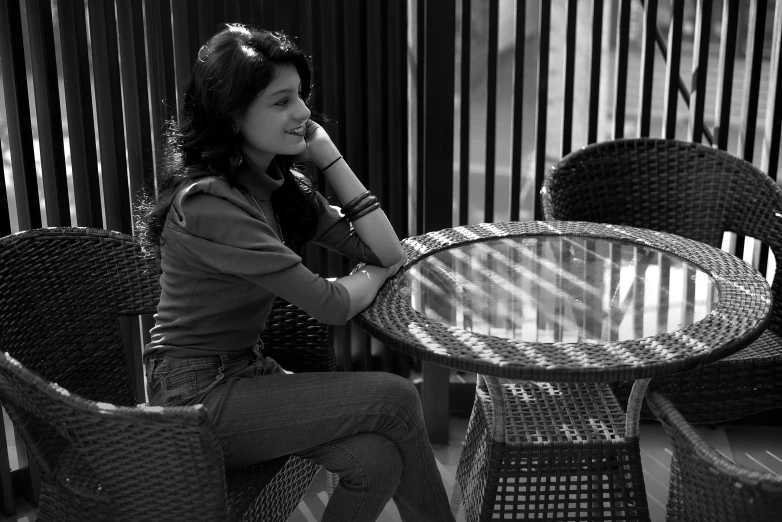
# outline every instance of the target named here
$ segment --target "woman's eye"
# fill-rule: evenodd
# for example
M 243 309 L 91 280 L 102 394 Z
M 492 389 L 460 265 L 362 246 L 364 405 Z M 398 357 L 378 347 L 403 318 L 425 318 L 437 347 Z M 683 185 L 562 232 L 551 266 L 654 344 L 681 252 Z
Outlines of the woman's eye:
M 287 104 L 288 102 L 288 101 L 287 97 L 278 101 L 275 105 L 283 106 Z

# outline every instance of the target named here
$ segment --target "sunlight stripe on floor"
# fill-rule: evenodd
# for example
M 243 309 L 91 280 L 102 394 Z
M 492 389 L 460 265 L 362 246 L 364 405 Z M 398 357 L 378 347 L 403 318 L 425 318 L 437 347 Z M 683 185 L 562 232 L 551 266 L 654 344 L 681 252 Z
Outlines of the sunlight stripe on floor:
M 647 499 L 649 499 L 651 500 L 662 508 L 665 509 L 666 507 L 662 502 L 652 495 L 647 492 Z
M 766 453 L 770 456 L 782 463 L 782 458 L 779 457 L 774 454 L 768 450 L 766 450 Z
M 435 459 L 437 464 L 438 469 L 443 480 L 445 488 L 449 495 L 449 497 L 455 483 L 455 477 L 439 460 Z
M 644 476 L 650 478 L 661 486 L 667 491 L 668 491 L 668 484 L 665 483 L 648 471 L 644 469 L 643 472 Z
M 305 518 L 307 522 L 317 522 L 317 520 L 312 513 L 310 509 L 309 509 L 304 501 L 301 501 L 298 505 L 298 509 Z
M 329 499 L 328 494 L 324 491 L 320 491 L 322 492 L 317 493 L 318 498 L 321 500 L 324 506 L 327 505 Z
M 779 475 L 779 473 L 778 473 L 767 466 L 757 459 L 750 455 L 750 454 L 745 452 L 745 455 L 751 460 L 769 472 L 775 475 Z
M 713 448 L 715 451 L 731 462 L 735 464 L 736 464 L 734 460 L 729 457 L 719 450 L 715 448 Z
M 665 465 L 662 461 L 655 457 L 650 453 L 647 451 L 642 449 L 640 453 L 656 463 L 663 469 L 668 473 L 670 473 L 670 467 Z

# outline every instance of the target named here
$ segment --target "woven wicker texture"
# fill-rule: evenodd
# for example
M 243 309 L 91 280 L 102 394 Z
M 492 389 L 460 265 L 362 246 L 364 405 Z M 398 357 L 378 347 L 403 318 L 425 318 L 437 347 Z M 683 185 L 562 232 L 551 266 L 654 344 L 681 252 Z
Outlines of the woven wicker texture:
M 655 415 L 661 422 L 672 444 L 673 450 L 669 496 L 667 507 L 667 520 L 683 520 L 695 522 L 724 522 L 741 521 L 764 522 L 779 521 L 782 516 L 782 476 L 771 473 L 749 470 L 734 463 L 706 443 L 667 397 L 658 391 L 651 390 L 647 396 L 647 401 Z
M 0 392 L 6 409 L 41 471 L 42 481 L 38 520 L 252 520 L 285 521 L 297 505 L 319 468 L 311 462 L 288 456 L 261 465 L 226 471 L 223 466 L 222 450 L 203 407 L 159 408 L 136 407 L 126 350 L 117 320 L 123 315 L 154 314 L 159 296 L 158 270 L 153 263 L 145 259 L 133 237 L 113 232 L 81 228 L 55 228 L 27 231 L 0 239 L 0 342 L 7 355 L 0 358 Z M 333 344 L 333 327 L 314 322 L 293 305 L 277 300 L 264 342 L 268 347 L 296 345 L 297 350 L 321 353 L 307 361 L 306 370 L 334 369 Z M 291 360 L 285 367 L 301 371 Z M 302 321 L 306 327 L 296 330 L 295 321 Z
M 726 152 L 695 143 L 673 140 L 639 138 L 617 140 L 590 145 L 568 155 L 554 165 L 546 175 L 541 195 L 545 217 L 549 220 L 573 220 L 626 225 L 673 233 L 717 247 L 721 245 L 723 232 L 729 231 L 755 238 L 769 247 L 777 260 L 782 259 L 782 191 L 769 176 L 747 162 Z M 778 407 L 782 400 L 782 271 L 776 271 L 772 287 L 776 300 L 768 328 L 755 343 L 718 362 L 691 372 L 655 379 L 651 385 L 664 391 L 691 422 L 719 422 Z M 627 398 L 631 383 L 616 384 L 614 388 L 621 402 Z M 653 418 L 646 407 L 643 413 L 644 418 Z
M 609 387 L 601 384 L 547 383 L 526 382 L 502 385 L 501 411 L 497 411 L 487 388 L 479 384 L 456 478 L 463 497 L 466 520 L 471 521 L 499 519 L 596 520 L 648 520 L 648 514 L 638 438 L 625 438 L 624 413 Z M 500 432 L 493 428 L 499 422 Z
M 372 304 L 356 318 L 357 322 L 374 337 L 400 351 L 440 365 L 485 375 L 550 382 L 608 382 L 658 376 L 684 370 L 727 356 L 757 338 L 765 327 L 771 310 L 772 298 L 768 284 L 758 272 L 738 258 L 710 246 L 678 236 L 641 229 L 582 222 L 507 222 L 454 228 L 402 240 L 409 260 L 397 276 L 387 281 Z M 698 266 L 714 278 L 720 297 L 717 306 L 703 319 L 674 332 L 638 339 L 605 343 L 590 342 L 568 343 L 525 342 L 476 333 L 442 325 L 411 308 L 408 296 L 398 291 L 401 275 L 420 259 L 442 250 L 484 239 L 547 235 L 565 235 L 600 238 L 642 244 L 676 255 Z
M 459 466 L 452 508 L 457 509 L 461 498 L 469 521 L 542 517 L 563 520 L 649 520 L 637 434 L 637 407 L 625 417 L 617 400 L 605 383 L 619 380 L 642 379 L 684 370 L 729 355 L 757 338 L 768 322 L 772 304 L 771 289 L 760 274 L 738 258 L 705 244 L 669 234 L 642 229 L 583 222 L 511 222 L 458 227 L 403 240 L 409 260 L 401 272 L 385 283 L 372 305 L 356 318 L 360 325 L 378 339 L 396 349 L 431 362 L 481 375 L 475 403 Z M 408 295 L 398 289 L 402 275 L 420 260 L 441 251 L 480 241 L 511 237 L 564 235 L 597 238 L 644 245 L 681 257 L 712 276 L 720 294 L 716 307 L 704 318 L 675 332 L 624 341 L 564 343 L 522 342 L 445 326 L 412 309 Z M 496 377 L 556 383 L 500 385 Z

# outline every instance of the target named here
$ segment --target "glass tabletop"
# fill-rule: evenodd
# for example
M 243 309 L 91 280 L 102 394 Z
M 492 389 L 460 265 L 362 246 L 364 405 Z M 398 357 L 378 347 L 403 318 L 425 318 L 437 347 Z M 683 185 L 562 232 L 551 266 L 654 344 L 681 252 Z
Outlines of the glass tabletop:
M 472 243 L 448 249 L 422 259 L 410 267 L 400 280 L 399 291 L 415 310 L 440 323 L 473 332 L 522 341 L 551 343 L 558 342 L 620 341 L 673 332 L 702 319 L 716 306 L 718 299 L 717 285 L 707 273 L 681 258 L 647 246 L 606 239 L 550 236 L 527 236 Z

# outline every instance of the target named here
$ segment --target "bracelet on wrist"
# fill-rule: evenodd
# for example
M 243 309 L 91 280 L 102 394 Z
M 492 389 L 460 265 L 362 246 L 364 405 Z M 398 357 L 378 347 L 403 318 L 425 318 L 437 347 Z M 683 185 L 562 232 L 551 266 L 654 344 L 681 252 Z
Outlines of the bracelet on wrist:
M 355 221 L 380 208 L 380 203 L 376 201 L 371 205 L 357 212 L 349 218 L 351 222 L 355 222 Z
M 345 205 L 343 206 L 342 211 L 346 216 L 351 212 L 352 212 L 354 208 L 367 198 L 372 197 L 372 193 L 367 190 L 361 194 L 356 197 Z
M 353 275 L 353 274 L 357 273 L 367 265 L 368 264 L 364 262 L 360 262 L 360 263 L 356 265 L 350 273 L 349 275 Z
M 362 200 L 359 204 L 358 204 L 350 208 L 345 214 L 348 218 L 352 220 L 353 216 L 364 211 L 368 207 L 378 202 L 376 196 L 372 195 Z
M 343 159 L 343 156 L 341 155 L 334 160 L 326 166 L 320 170 L 322 171 L 320 172 L 324 172 L 336 163 L 341 159 Z

